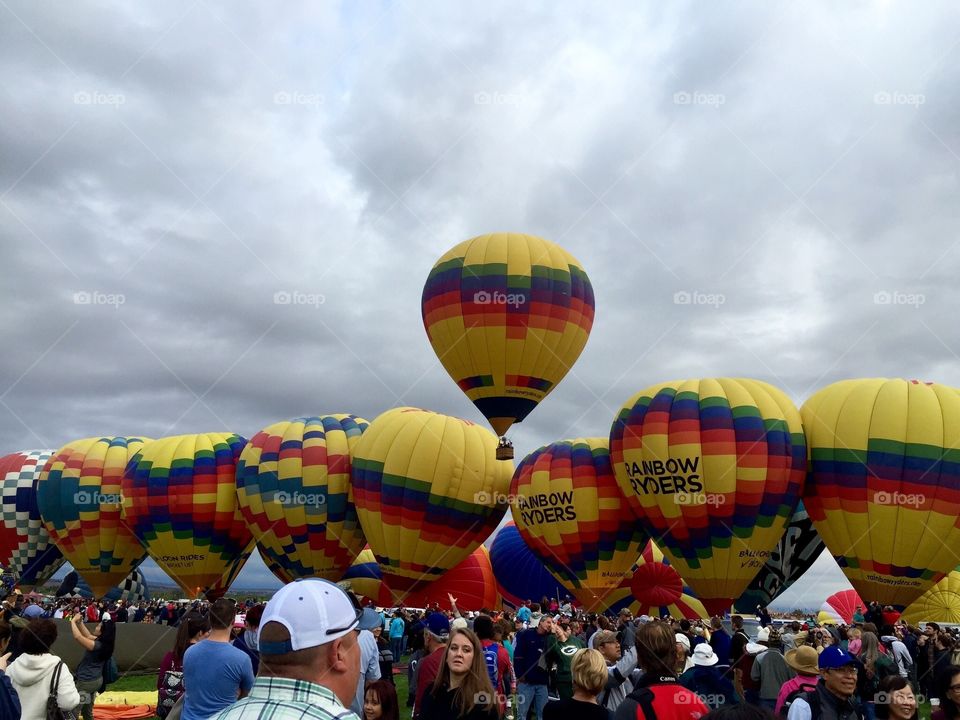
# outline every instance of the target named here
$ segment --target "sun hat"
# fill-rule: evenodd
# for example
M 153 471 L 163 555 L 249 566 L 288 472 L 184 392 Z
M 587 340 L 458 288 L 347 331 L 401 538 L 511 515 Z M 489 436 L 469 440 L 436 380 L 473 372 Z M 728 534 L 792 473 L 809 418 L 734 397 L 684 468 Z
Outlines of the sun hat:
M 720 660 L 711 646 L 707 642 L 702 642 L 695 647 L 691 658 L 694 664 L 700 666 L 713 666 Z
M 817 675 L 819 671 L 818 662 L 818 655 L 816 649 L 808 645 L 802 645 L 802 646 L 789 650 L 785 654 L 785 660 L 788 666 L 801 674 L 808 675 Z
M 678 643 L 683 645 L 685 649 L 688 654 L 690 653 L 691 646 L 689 637 L 682 633 L 675 633 L 675 641 Z
M 357 627 L 362 630 L 369 630 L 371 631 L 383 625 L 379 614 L 370 607 L 364 609 L 361 616 Z
M 316 578 L 305 578 L 289 583 L 276 592 L 268 602 L 261 619 L 261 630 L 274 621 L 287 629 L 290 636 L 289 640 L 271 642 L 263 640 L 262 633 L 258 643 L 259 653 L 269 655 L 284 654 L 326 644 L 346 635 L 357 627 L 362 611 L 356 599 L 334 583 Z

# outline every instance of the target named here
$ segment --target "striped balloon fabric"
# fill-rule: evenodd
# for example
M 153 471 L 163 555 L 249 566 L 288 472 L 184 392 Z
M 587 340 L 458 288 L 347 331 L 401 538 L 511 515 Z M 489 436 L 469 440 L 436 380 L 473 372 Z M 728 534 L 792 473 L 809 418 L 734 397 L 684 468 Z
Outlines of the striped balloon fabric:
M 353 501 L 351 481 L 351 452 L 369 423 L 353 415 L 338 414 L 303 418 L 274 424 L 256 434 L 243 450 L 237 470 L 237 492 L 241 512 L 257 536 L 262 553 L 270 558 L 270 565 L 280 566 L 283 578 L 318 577 L 334 581 L 340 578 L 366 544 Z
M 476 237 L 456 245 L 438 260 L 427 278 L 422 297 L 422 317 L 429 340 L 446 371 L 502 437 L 513 422 L 521 422 L 564 377 L 586 344 L 594 320 L 594 298 L 592 286 L 581 264 L 563 248 L 543 238 L 517 233 L 496 233 Z
M 559 441 L 540 448 L 523 459 L 518 466 L 511 485 L 512 513 L 520 534 L 531 550 L 560 583 L 569 587 L 587 611 L 596 611 L 604 606 L 606 595 L 626 579 L 649 538 L 644 523 L 637 519 L 624 498 L 612 471 L 607 438 L 579 438 Z
M 36 492 L 36 488 L 41 472 L 54 450 L 30 450 L 11 454 L 0 458 L 0 565 L 12 573 L 19 584 L 25 586 L 42 585 L 65 561 L 62 554 L 51 540 L 48 532 L 44 527 L 40 516 Z
M 952 387 L 932 383 L 880 378 L 841 381 L 825 387 L 806 400 L 801 410 L 811 449 L 812 468 L 804 502 L 819 534 L 860 596 L 903 609 L 955 568 L 960 540 L 960 394 Z
M 123 499 L 121 489 L 123 473 L 129 459 L 140 450 L 148 439 L 136 437 L 101 437 L 74 441 L 61 448 L 48 461 L 37 483 L 37 498 L 41 517 L 54 542 L 77 572 L 83 576 L 97 597 L 102 597 L 112 588 L 120 583 L 147 556 L 144 548 L 121 517 Z
M 902 619 L 913 625 L 919 626 L 922 622 L 933 622 L 953 624 L 960 624 L 960 571 L 955 570 L 949 574 L 912 603 L 903 613 Z
M 191 597 L 209 593 L 214 595 L 226 590 L 222 581 L 239 572 L 242 562 L 253 550 L 254 538 L 238 507 L 236 493 L 236 465 L 246 440 L 234 433 L 201 433 L 163 438 L 146 445 L 130 462 L 123 480 L 124 520 L 160 567 Z
M 772 386 L 756 380 L 720 378 L 663 383 L 644 390 L 625 403 L 610 429 L 611 458 L 620 486 L 636 513 L 650 524 L 652 536 L 712 614 L 722 614 L 745 589 L 770 556 L 799 501 L 806 469 L 806 446 L 799 414 L 787 396 Z
M 630 609 L 634 616 L 665 617 L 695 619 L 707 619 L 709 613 L 656 545 L 650 540 L 633 569 L 631 577 L 626 578 L 616 590 L 608 596 L 608 612 L 617 613 L 624 608 Z
M 380 415 L 369 426 L 354 449 L 352 466 L 355 504 L 365 536 L 376 557 L 388 585 L 397 598 L 437 578 L 467 558 L 494 530 L 505 513 L 512 463 L 495 460 L 497 438 L 485 428 L 460 419 L 413 408 L 396 408 Z

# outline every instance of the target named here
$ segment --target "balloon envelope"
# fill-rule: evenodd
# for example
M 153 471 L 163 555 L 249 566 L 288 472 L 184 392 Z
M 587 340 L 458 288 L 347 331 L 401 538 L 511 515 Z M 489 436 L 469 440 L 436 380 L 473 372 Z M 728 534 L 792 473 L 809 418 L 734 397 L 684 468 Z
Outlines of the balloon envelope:
M 146 551 L 126 523 L 121 521 L 122 494 L 121 483 L 126 463 L 149 439 L 134 437 L 103 437 L 85 439 L 69 443 L 56 452 L 48 461 L 37 483 L 37 499 L 41 517 L 54 542 L 77 572 L 83 576 L 97 597 L 102 597 L 113 587 L 119 584 L 146 556 Z
M 235 471 L 237 461 L 246 441 L 238 435 L 226 433 L 202 433 L 162 438 L 147 444 L 130 462 L 123 480 L 124 519 L 160 567 L 190 596 L 224 591 L 223 581 L 237 574 L 254 546 L 254 539 L 237 506 Z
M 49 533 L 43 525 L 39 511 L 36 488 L 41 472 L 55 450 L 33 450 L 9 454 L 0 459 L 0 556 L 0 564 L 11 571 L 19 584 L 26 586 L 41 585 L 54 574 L 65 561 L 62 554 L 51 540 Z
M 649 537 L 626 503 L 611 469 L 607 438 L 580 438 L 556 442 L 540 448 L 523 459 L 517 468 L 511 486 L 514 520 L 524 541 L 559 582 L 569 586 L 585 609 L 592 611 L 603 607 L 605 596 L 627 578 Z
M 661 383 L 640 392 L 625 403 L 613 424 L 610 437 L 611 459 L 621 488 L 635 512 L 650 525 L 653 537 L 711 614 L 721 614 L 739 597 L 770 556 L 799 500 L 806 468 L 806 448 L 799 414 L 788 398 L 774 387 L 756 380 L 720 378 Z
M 654 618 L 668 616 L 673 618 L 706 619 L 710 616 L 705 607 L 696 597 L 657 546 L 651 540 L 634 567 L 631 576 L 624 579 L 616 590 L 608 596 L 609 606 L 607 612 L 616 613 L 625 608 L 630 609 L 635 618 L 646 615 Z
M 853 616 L 857 606 L 861 607 L 861 613 L 865 607 L 864 602 L 855 590 L 844 590 L 833 594 L 826 599 L 819 612 L 818 619 L 823 618 L 829 624 L 842 624 L 851 625 L 853 621 Z
M 339 414 L 303 418 L 273 424 L 255 435 L 243 450 L 237 469 L 237 494 L 241 512 L 257 536 L 261 554 L 271 557 L 270 564 L 283 567 L 283 578 L 317 577 L 332 580 L 339 579 L 366 544 L 353 502 L 351 483 L 351 450 L 369 423 L 353 415 Z
M 134 604 L 151 599 L 148 585 L 140 569 L 136 568 L 120 584 L 107 592 L 103 599 L 109 601 L 116 602 L 123 601 L 129 604 Z M 70 570 L 54 594 L 58 597 L 68 595 L 78 595 L 91 600 L 94 596 L 90 587 L 83 578 L 79 576 L 75 570 Z
M 506 511 L 505 497 L 513 468 L 512 463 L 494 460 L 498 439 L 485 428 L 463 420 L 413 408 L 396 408 L 380 415 L 369 426 L 354 449 L 352 470 L 355 502 L 363 531 L 382 569 L 384 578 L 398 600 L 421 584 L 432 581 L 467 558 L 493 532 Z
M 845 380 L 823 388 L 806 401 L 801 410 L 810 445 L 811 471 L 804 502 L 820 536 L 853 586 L 865 598 L 902 609 L 956 567 L 960 535 L 960 409 L 960 393 L 947 386 L 896 379 Z
M 737 612 L 752 613 L 758 605 L 765 607 L 786 590 L 808 570 L 824 550 L 824 546 L 802 502 L 791 518 L 784 535 L 759 573 L 750 584 L 747 590 L 735 603 Z
M 544 597 L 562 599 L 573 595 L 565 586 L 561 585 L 523 540 L 515 523 L 510 521 L 499 529 L 490 548 L 491 563 L 500 593 L 505 602 L 517 608 L 526 601 L 539 602 Z
M 426 281 L 422 298 L 422 317 L 429 340 L 445 369 L 500 435 L 504 435 L 512 423 L 522 421 L 563 378 L 579 356 L 591 331 L 594 315 L 593 287 L 579 262 L 559 246 L 543 238 L 517 233 L 492 233 L 462 242 L 443 255 L 435 264 Z
M 955 570 L 949 574 L 912 603 L 903 613 L 902 619 L 914 626 L 924 622 L 933 622 L 955 624 L 960 624 L 960 572 Z

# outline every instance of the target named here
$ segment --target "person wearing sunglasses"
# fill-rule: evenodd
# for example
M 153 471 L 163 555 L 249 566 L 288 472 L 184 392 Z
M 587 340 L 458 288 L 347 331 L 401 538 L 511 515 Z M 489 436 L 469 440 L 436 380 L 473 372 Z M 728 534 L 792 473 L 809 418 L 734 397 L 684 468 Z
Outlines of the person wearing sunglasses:
M 818 666 L 821 678 L 816 689 L 798 697 L 790 704 L 787 716 L 788 720 L 864 720 L 863 710 L 856 698 L 859 664 L 856 658 L 836 645 L 831 645 L 820 652 L 818 659 Z
M 258 638 L 260 669 L 249 695 L 215 716 L 216 720 L 252 720 L 257 718 L 286 719 L 359 720 L 358 716 L 348 709 L 354 697 L 360 677 L 361 652 L 358 637 L 362 610 L 354 596 L 331 582 L 308 577 L 285 585 L 268 602 L 262 616 Z

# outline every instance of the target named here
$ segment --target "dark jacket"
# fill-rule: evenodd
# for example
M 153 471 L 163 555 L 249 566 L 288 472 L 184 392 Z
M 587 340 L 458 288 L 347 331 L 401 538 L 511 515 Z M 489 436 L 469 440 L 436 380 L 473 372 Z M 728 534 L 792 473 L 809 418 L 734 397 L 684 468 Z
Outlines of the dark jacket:
M 822 680 L 817 686 L 816 690 L 796 698 L 791 705 L 791 711 L 802 704 L 810 705 L 812 720 L 864 720 L 861 707 L 854 696 L 846 700 L 842 700 L 827 690 Z
M 454 702 L 457 691 L 446 688 L 442 688 L 436 692 L 428 691 L 423 697 L 423 707 L 419 715 L 420 720 L 498 720 L 498 712 L 494 707 L 477 705 L 468 714 L 460 715 L 456 711 Z
M 552 633 L 541 635 L 536 628 L 530 628 L 517 634 L 515 642 L 514 657 L 514 666 L 518 683 L 524 683 L 534 685 L 548 685 L 548 677 L 547 670 L 540 661 L 545 652 L 551 648 L 556 639 Z

